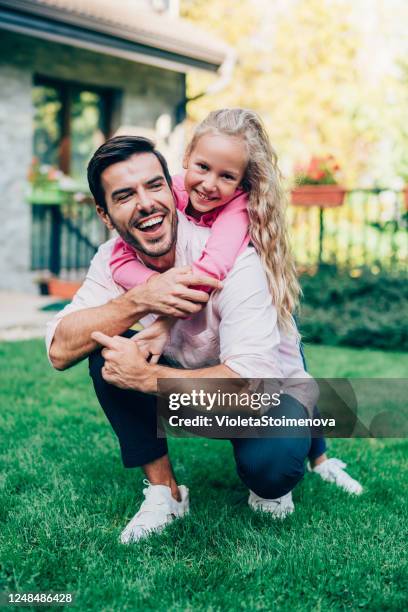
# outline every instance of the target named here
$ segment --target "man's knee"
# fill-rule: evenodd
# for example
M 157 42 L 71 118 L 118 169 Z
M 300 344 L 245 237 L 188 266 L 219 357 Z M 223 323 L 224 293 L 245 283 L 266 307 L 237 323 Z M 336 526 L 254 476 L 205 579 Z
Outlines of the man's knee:
M 238 473 L 245 484 L 258 495 L 264 498 L 273 499 L 284 495 L 293 489 L 304 476 L 304 464 L 310 445 L 310 437 L 303 438 L 277 438 L 245 440 L 243 444 L 236 445 L 235 451 Z

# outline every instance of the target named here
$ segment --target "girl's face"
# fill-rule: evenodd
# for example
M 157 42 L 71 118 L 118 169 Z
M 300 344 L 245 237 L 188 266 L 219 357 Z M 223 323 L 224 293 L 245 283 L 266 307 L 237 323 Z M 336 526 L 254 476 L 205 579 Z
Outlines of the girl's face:
M 198 212 L 205 213 L 224 204 L 231 198 L 243 179 L 248 160 L 244 141 L 239 137 L 224 135 L 206 134 L 200 137 L 185 163 L 186 171 L 184 180 L 186 189 L 189 195 L 191 205 Z

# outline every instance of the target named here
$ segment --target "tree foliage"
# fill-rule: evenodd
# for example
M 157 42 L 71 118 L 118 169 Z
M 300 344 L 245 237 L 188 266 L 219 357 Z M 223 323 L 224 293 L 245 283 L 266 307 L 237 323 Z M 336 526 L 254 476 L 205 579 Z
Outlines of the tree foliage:
M 369 38 L 360 13 L 353 13 L 351 0 L 289 0 L 285 2 L 264 0 L 235 2 L 228 0 L 181 0 L 182 15 L 195 22 L 229 43 L 237 51 L 238 61 L 233 78 L 227 88 L 215 96 L 205 96 L 189 104 L 189 115 L 193 121 L 201 120 L 209 110 L 223 106 L 243 106 L 252 108 L 261 114 L 286 172 L 290 173 L 295 163 L 314 156 L 334 155 L 342 168 L 344 180 L 350 187 L 361 181 L 374 183 L 389 179 L 398 164 L 394 154 L 399 145 L 403 149 L 395 117 L 402 108 L 402 103 L 391 109 L 388 100 L 395 94 L 395 78 L 377 69 L 374 79 L 370 52 L 375 39 Z M 211 78 L 195 74 L 188 78 L 188 94 L 193 96 L 205 89 Z M 392 156 L 386 148 L 394 150 Z

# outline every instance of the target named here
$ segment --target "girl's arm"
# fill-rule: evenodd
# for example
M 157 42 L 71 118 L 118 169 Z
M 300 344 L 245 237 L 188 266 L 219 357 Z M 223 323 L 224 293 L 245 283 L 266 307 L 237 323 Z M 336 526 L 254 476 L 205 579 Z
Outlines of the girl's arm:
M 241 193 L 237 195 L 222 209 L 212 225 L 211 232 L 204 249 L 199 259 L 192 265 L 194 272 L 200 272 L 223 281 L 233 266 L 239 254 L 248 246 L 249 240 L 249 218 L 247 208 L 248 197 L 246 193 Z M 213 290 L 209 287 L 199 287 L 209 293 Z
M 157 273 L 143 265 L 137 258 L 134 250 L 123 241 L 122 238 L 118 238 L 113 248 L 110 263 L 110 267 L 114 281 L 125 289 L 129 290 L 136 286 L 144 283 L 153 275 Z

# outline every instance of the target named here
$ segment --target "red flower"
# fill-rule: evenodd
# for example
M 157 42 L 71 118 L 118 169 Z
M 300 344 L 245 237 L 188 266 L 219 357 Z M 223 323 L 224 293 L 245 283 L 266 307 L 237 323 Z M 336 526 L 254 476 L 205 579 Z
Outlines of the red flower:
M 299 165 L 295 167 L 295 171 L 296 181 L 298 185 L 304 185 L 311 184 L 309 185 L 327 184 L 336 184 L 336 179 L 335 174 L 340 168 L 338 164 L 337 164 L 333 155 L 329 155 L 325 157 L 318 157 L 314 156 L 310 159 L 309 164 L 305 166 Z

